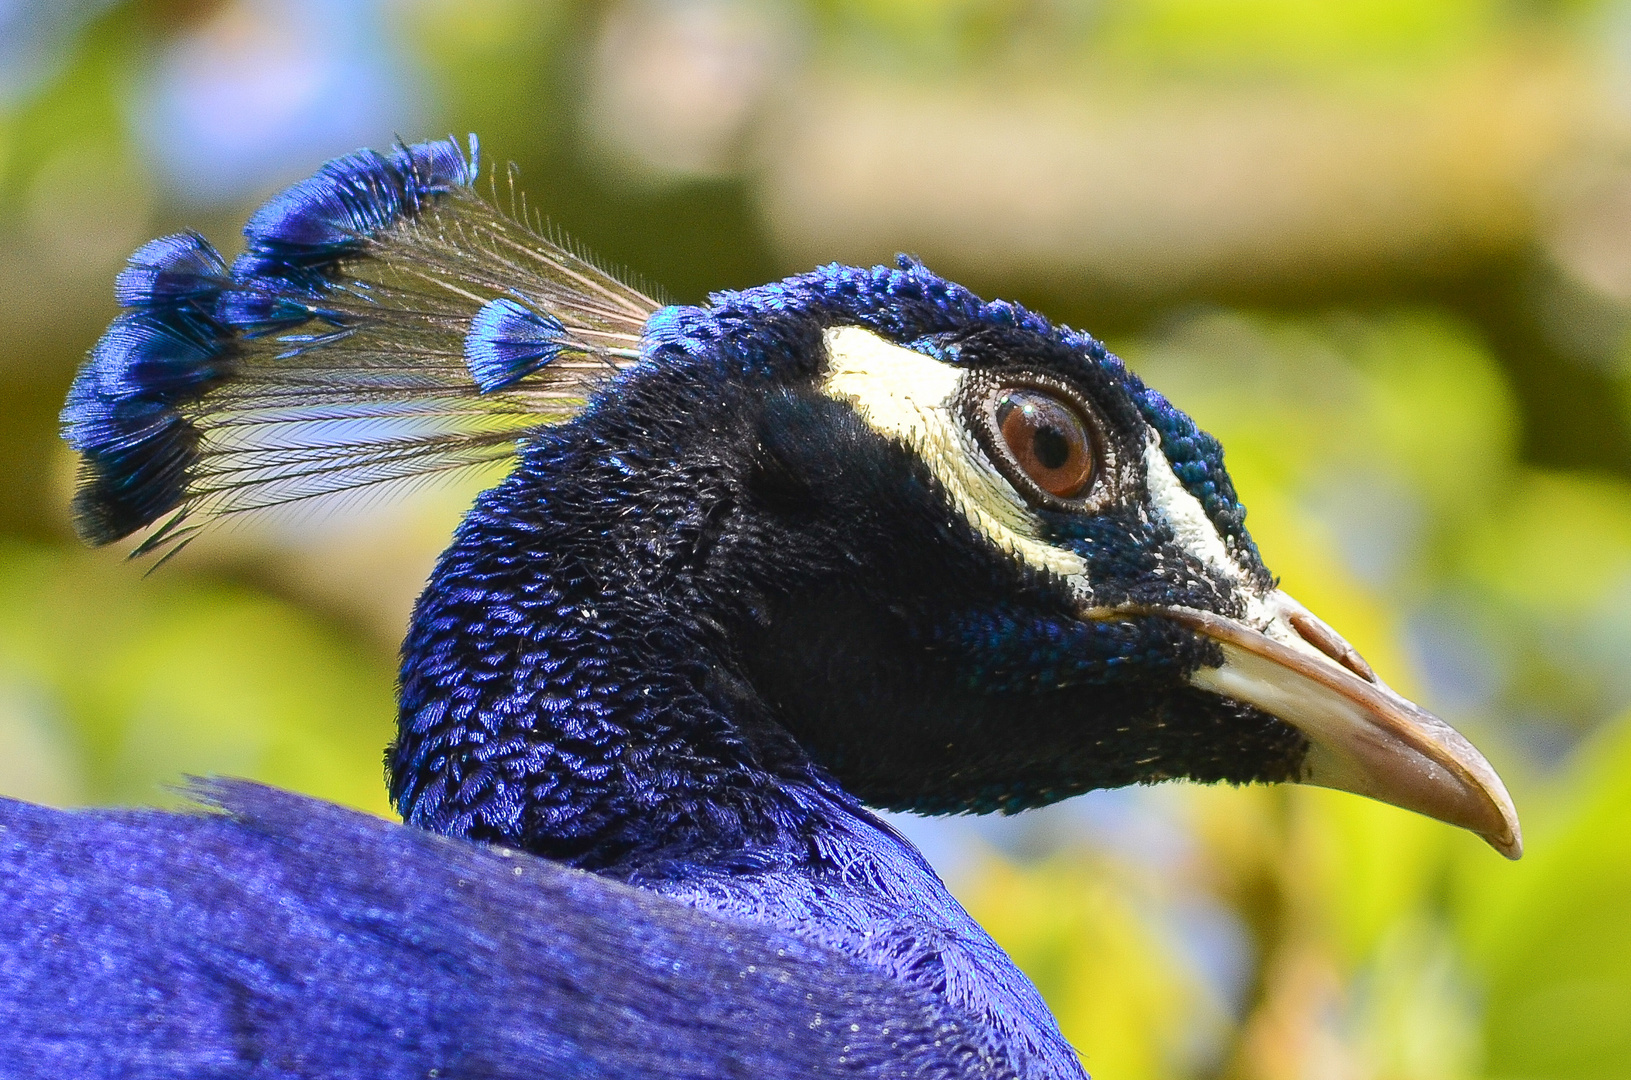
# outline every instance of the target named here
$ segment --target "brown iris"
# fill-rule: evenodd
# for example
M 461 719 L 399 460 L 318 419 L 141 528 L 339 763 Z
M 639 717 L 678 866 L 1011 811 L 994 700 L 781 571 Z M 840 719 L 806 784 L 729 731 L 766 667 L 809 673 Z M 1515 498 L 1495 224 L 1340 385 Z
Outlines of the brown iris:
M 1080 496 L 1092 481 L 1095 467 L 1094 444 L 1085 421 L 1073 407 L 1044 391 L 1026 388 L 1006 390 L 998 400 L 994 411 L 997 433 L 1022 473 L 1048 495 L 1067 500 Z

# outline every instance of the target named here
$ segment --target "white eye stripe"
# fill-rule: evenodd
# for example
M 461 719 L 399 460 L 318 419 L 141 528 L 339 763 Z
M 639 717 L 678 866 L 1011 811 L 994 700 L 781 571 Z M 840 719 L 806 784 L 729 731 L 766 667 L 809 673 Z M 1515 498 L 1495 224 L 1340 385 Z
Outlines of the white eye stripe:
M 1231 579 L 1239 580 L 1246 576 L 1231 554 L 1225 541 L 1197 498 L 1186 489 L 1176 476 L 1161 446 L 1159 434 L 1152 429 L 1148 432 L 1144 455 L 1146 483 L 1152 507 L 1172 530 L 1179 545 L 1197 558 Z
M 990 463 L 958 417 L 956 404 L 966 374 L 953 366 L 890 343 L 863 327 L 833 327 L 824 334 L 829 359 L 822 391 L 851 404 L 866 423 L 881 434 L 902 441 L 921 458 L 949 494 L 956 507 L 977 532 L 1030 565 L 1070 578 L 1083 574 L 1086 568 L 1080 555 L 1042 541 L 1037 520 L 1024 499 Z
M 1075 552 L 1047 543 L 1029 503 L 989 461 L 959 417 L 957 404 L 967 373 L 920 353 L 890 343 L 865 328 L 848 326 L 828 329 L 824 336 L 829 358 L 823 392 L 849 403 L 866 423 L 885 436 L 900 440 L 917 453 L 949 494 L 955 506 L 976 531 L 1025 562 L 1086 585 L 1086 562 Z M 1172 530 L 1179 546 L 1226 578 L 1237 581 L 1248 578 L 1197 498 L 1178 480 L 1153 428 L 1147 431 L 1143 462 L 1151 508 Z

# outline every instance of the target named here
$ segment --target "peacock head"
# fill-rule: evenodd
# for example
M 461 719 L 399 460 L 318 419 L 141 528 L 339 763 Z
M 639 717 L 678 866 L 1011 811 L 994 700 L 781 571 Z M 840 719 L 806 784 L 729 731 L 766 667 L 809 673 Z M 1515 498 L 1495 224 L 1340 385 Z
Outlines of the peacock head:
M 1509 856 L 1521 850 L 1516 815 L 1494 770 L 1454 730 L 1392 691 L 1340 635 L 1279 588 L 1250 537 L 1219 444 L 1094 340 L 1006 302 L 986 302 L 904 257 L 895 268 L 828 267 L 753 290 L 716 295 L 706 307 L 663 307 L 645 324 L 642 361 L 607 386 L 517 474 L 545 504 L 602 505 L 594 535 L 618 538 L 616 559 L 669 568 L 657 590 L 675 583 L 729 633 L 725 656 L 800 745 L 853 792 L 874 805 L 921 812 L 1016 811 L 1095 788 L 1171 779 L 1304 782 L 1356 791 L 1472 829 Z M 592 493 L 577 481 L 614 457 Z M 667 512 L 679 490 L 685 510 Z

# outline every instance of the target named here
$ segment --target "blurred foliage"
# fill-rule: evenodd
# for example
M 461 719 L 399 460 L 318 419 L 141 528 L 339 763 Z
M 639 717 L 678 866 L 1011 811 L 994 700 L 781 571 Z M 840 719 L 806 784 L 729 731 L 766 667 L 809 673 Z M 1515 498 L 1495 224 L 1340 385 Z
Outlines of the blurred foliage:
M 1258 1080 L 1586 1079 L 1631 1076 L 1631 230 L 1631 5 L 1621 2 L 1181 0 L 612 0 L 581 4 L 488 0 L 68 0 L 10 6 L 0 18 L 0 464 L 0 792 L 58 803 L 171 800 L 185 773 L 243 774 L 386 813 L 379 756 L 391 733 L 393 652 L 407 608 L 470 485 L 384 518 L 370 508 L 222 529 L 155 573 L 76 547 L 64 511 L 72 470 L 53 419 L 75 365 L 113 311 L 108 285 L 125 253 L 147 236 L 191 223 L 229 250 L 256 199 L 352 146 L 445 131 L 481 131 L 489 162 L 515 161 L 534 203 L 597 251 L 689 300 L 805 268 L 812 246 L 784 217 L 793 202 L 822 259 L 873 190 L 900 188 L 903 208 L 944 204 L 982 226 L 943 248 L 960 278 L 1095 331 L 1223 441 L 1258 543 L 1287 587 L 1351 638 L 1386 676 L 1474 737 L 1507 778 L 1525 818 L 1529 853 L 1508 865 L 1469 836 L 1395 810 L 1319 789 L 1160 789 L 1085 798 L 1022 819 L 913 825 L 972 910 L 1035 978 L 1099 1080 L 1210 1076 Z M 798 156 L 836 101 L 865 110 L 943 99 L 997 116 L 1041 82 L 1048 108 L 1207 147 L 1218 168 L 1178 176 L 1157 152 L 1127 186 L 1058 211 L 1107 215 L 1126 251 L 1160 251 L 1162 274 L 1042 262 L 976 183 L 1011 184 L 1022 208 L 1083 180 L 994 158 L 925 177 L 870 171 L 863 153 Z M 1257 148 L 1320 144 L 1342 118 L 1357 118 L 1392 188 L 1349 188 L 1349 158 L 1313 161 L 1314 186 L 1358 193 L 1274 215 L 1284 176 Z M 1187 264 L 1161 217 L 1192 189 L 1219 199 L 1183 225 L 1196 248 L 1235 254 Z M 999 122 L 1021 164 L 1076 128 Z M 1403 247 L 1355 222 L 1414 216 L 1425 222 Z M 283 156 L 239 190 L 233 169 L 273 144 Z M 1430 144 L 1446 129 L 1458 137 L 1449 172 Z M 1449 127 L 1403 130 L 1416 113 L 1452 117 Z M 218 172 L 191 184 L 172 167 L 181 159 Z M 1368 219 L 1356 203 L 1379 192 L 1394 202 Z M 1518 132 L 1545 151 L 1503 157 Z
M 226 584 L 142 578 L 125 566 L 72 551 L 7 542 L 0 549 L 0 774 L 7 794 L 56 802 L 170 802 L 185 776 L 218 773 L 252 776 L 382 813 L 389 811 L 383 788 L 383 747 L 392 735 L 391 670 L 387 656 L 359 649 L 330 623 L 260 592 Z

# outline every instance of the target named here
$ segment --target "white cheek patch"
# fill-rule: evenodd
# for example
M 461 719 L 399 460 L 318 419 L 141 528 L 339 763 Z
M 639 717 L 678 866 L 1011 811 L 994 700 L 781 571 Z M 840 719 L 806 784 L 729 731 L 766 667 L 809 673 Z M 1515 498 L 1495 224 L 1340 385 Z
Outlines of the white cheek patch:
M 1222 537 L 1197 498 L 1186 489 L 1176 476 L 1160 444 L 1159 435 L 1152 430 L 1147 439 L 1144 456 L 1146 482 L 1152 506 L 1174 533 L 1178 544 L 1194 556 L 1229 578 L 1239 580 L 1246 577 L 1231 555 Z
M 1146 480 L 1152 506 L 1172 530 L 1179 545 L 1229 580 L 1250 585 L 1250 576 L 1231 555 L 1225 542 L 1198 499 L 1181 484 L 1161 448 L 1159 435 L 1152 430 L 1149 434 L 1144 456 Z M 1305 650 L 1310 648 L 1277 614 L 1272 595 L 1265 596 L 1255 586 L 1244 589 L 1247 610 L 1242 620 L 1272 637 Z
M 1084 574 L 1086 567 L 1080 555 L 1041 541 L 1037 522 L 1023 498 L 989 462 L 957 416 L 956 402 L 965 374 L 953 366 L 886 341 L 865 328 L 850 326 L 827 329 L 824 336 L 829 362 L 822 391 L 853 406 L 861 419 L 881 434 L 904 443 L 920 457 L 948 493 L 956 509 L 978 533 L 1033 567 L 1068 577 Z

